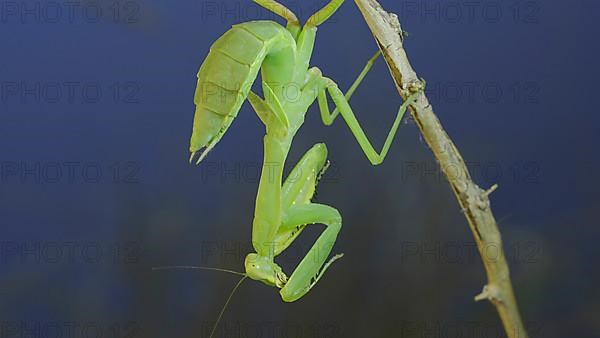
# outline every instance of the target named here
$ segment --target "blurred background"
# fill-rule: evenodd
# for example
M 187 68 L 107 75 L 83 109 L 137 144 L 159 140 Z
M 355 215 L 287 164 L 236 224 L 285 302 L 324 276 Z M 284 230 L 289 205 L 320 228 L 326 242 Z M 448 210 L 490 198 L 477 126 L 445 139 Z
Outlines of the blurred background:
M 193 99 L 197 70 L 214 41 L 236 22 L 263 19 L 282 21 L 249 1 L 108 1 L 70 2 L 1 0 L 0 5 L 0 244 L 0 318 L 3 337 L 206 337 L 238 277 L 224 273 L 200 271 L 150 271 L 156 265 L 200 265 L 243 271 L 243 259 L 250 250 L 251 227 L 261 162 L 264 128 L 247 102 L 224 138 L 199 167 L 188 164 L 188 145 L 194 110 Z M 427 82 L 427 93 L 438 116 L 467 161 L 476 182 L 484 188 L 500 184 L 490 199 L 502 233 L 518 303 L 531 337 L 600 337 L 599 252 L 598 186 L 600 119 L 594 108 L 598 74 L 598 3 L 591 0 L 480 1 L 468 2 L 382 0 L 385 9 L 397 13 L 408 35 L 405 45 L 413 66 Z M 288 156 L 291 165 L 316 142 L 327 142 L 332 165 L 319 185 L 316 200 L 339 208 L 345 222 L 333 251 L 346 253 L 305 297 L 294 303 L 282 303 L 277 290 L 251 280 L 244 283 L 232 300 L 215 337 L 505 337 L 496 312 L 489 303 L 472 301 L 487 280 L 471 232 L 449 187 L 414 123 L 406 118 L 384 164 L 372 168 L 342 119 L 329 128 L 322 125 L 316 105 L 312 106 Z M 347 89 L 377 47 L 354 2 L 349 1 L 319 30 L 312 63 Z M 350 102 L 372 141 L 381 146 L 401 102 L 384 63 L 380 60 Z M 323 229 L 319 225 L 308 229 L 278 260 L 289 275 Z M 325 1 L 283 1 L 304 21 Z

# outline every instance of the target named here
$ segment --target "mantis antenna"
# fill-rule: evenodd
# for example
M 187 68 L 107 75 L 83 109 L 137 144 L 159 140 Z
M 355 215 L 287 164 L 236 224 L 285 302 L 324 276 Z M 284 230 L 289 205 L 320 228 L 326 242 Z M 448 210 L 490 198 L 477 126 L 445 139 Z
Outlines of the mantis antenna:
M 216 330 L 225 311 L 230 301 L 235 293 L 242 283 L 242 282 L 249 276 L 245 275 L 243 276 L 232 290 L 221 311 L 218 317 L 209 337 L 210 338 L 212 338 Z
M 206 270 L 224 272 L 238 275 L 242 276 L 246 276 L 246 274 L 244 273 L 231 270 L 210 267 L 198 266 L 163 266 L 161 267 L 153 267 L 151 271 L 171 270 Z
M 223 272 L 243 276 L 238 282 L 232 290 L 229 295 L 218 316 L 209 336 L 209 338 L 212 338 L 221 320 L 223 315 L 231 300 L 233 296 L 244 280 L 248 277 L 247 274 L 231 270 L 218 268 L 198 266 L 166 266 L 162 267 L 153 267 L 151 271 L 172 270 L 205 270 Z

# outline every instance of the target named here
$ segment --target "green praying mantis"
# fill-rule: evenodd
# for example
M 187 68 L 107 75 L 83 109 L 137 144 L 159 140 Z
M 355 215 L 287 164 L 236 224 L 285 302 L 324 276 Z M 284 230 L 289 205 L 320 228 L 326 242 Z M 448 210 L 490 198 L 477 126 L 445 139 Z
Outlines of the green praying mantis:
M 264 139 L 264 159 L 256 201 L 252 232 L 252 243 L 256 252 L 248 254 L 245 260 L 245 276 L 280 289 L 282 301 L 293 302 L 304 296 L 318 282 L 330 265 L 343 255 L 335 255 L 325 264 L 342 225 L 342 218 L 338 210 L 330 206 L 311 202 L 319 178 L 328 166 L 326 144 L 318 143 L 305 153 L 282 185 L 283 166 L 295 135 L 303 123 L 308 108 L 317 100 L 324 125 L 331 125 L 339 114 L 343 117 L 367 158 L 374 165 L 380 164 L 386 156 L 406 110 L 416 100 L 416 94 L 411 95 L 401 106 L 380 152 L 376 151 L 360 125 L 348 101 L 379 55 L 379 52 L 372 57 L 346 94 L 342 93 L 335 82 L 322 74 L 318 67 L 309 67 L 318 27 L 339 9 L 345 0 L 334 0 L 311 16 L 303 26 L 288 8 L 274 0 L 253 0 L 257 3 L 285 19 L 287 23 L 285 28 L 274 21 L 252 21 L 235 25 L 213 44 L 197 75 L 198 79 L 194 100 L 196 107 L 190 146 L 190 163 L 199 154 L 196 164 L 200 163 L 226 132 L 239 112 L 246 97 L 267 130 Z M 311 248 L 314 255 L 306 254 L 289 278 L 273 259 L 290 246 L 307 225 L 318 223 L 327 226 Z M 250 89 L 260 70 L 264 100 Z M 331 97 L 337 109 L 330 113 L 327 94 Z M 300 91 L 290 100 L 289 84 Z
M 342 218 L 338 210 L 330 206 L 311 202 L 319 178 L 328 166 L 326 144 L 318 143 L 305 153 L 282 184 L 283 166 L 295 135 L 303 123 L 308 108 L 317 100 L 323 122 L 330 126 L 340 113 L 369 161 L 374 165 L 380 164 L 386 156 L 406 110 L 416 100 L 416 92 L 408 97 L 399 109 L 381 151 L 376 151 L 360 125 L 348 102 L 354 92 L 381 53 L 374 54 L 345 95 L 333 80 L 323 75 L 319 68 L 309 66 L 318 27 L 339 9 L 345 0 L 334 0 L 311 16 L 303 26 L 289 9 L 274 0 L 253 0 L 288 21 L 285 28 L 274 21 L 252 21 L 235 25 L 213 44 L 197 75 L 198 79 L 194 100 L 196 107 L 190 146 L 190 163 L 198 156 L 196 164 L 200 164 L 210 150 L 219 142 L 234 120 L 246 98 L 266 128 L 264 139 L 264 159 L 256 201 L 252 232 L 252 242 L 255 252 L 246 256 L 244 277 L 236 287 L 247 277 L 278 288 L 283 302 L 293 302 L 304 296 L 320 279 L 333 262 L 343 255 L 335 255 L 326 263 L 342 225 Z M 290 246 L 307 225 L 319 223 L 327 226 L 311 248 L 312 255 L 307 254 L 288 278 L 274 259 Z M 261 71 L 263 98 L 251 91 L 251 85 Z M 289 84 L 297 88 L 299 94 L 290 99 Z M 337 108 L 330 112 L 327 92 Z

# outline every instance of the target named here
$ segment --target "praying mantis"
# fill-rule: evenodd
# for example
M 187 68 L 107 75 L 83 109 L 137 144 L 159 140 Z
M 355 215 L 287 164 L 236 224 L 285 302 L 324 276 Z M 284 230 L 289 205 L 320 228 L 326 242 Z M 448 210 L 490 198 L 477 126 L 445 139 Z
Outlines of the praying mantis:
M 292 302 L 302 298 L 317 283 L 331 264 L 344 254 L 335 255 L 326 263 L 342 226 L 342 218 L 338 210 L 330 206 L 311 202 L 318 180 L 328 166 L 326 144 L 318 143 L 305 153 L 283 183 L 283 166 L 295 135 L 303 123 L 308 108 L 317 100 L 323 123 L 330 126 L 341 115 L 369 161 L 376 166 L 385 159 L 406 110 L 416 100 L 416 92 L 409 96 L 399 109 L 381 151 L 377 152 L 360 125 L 348 101 L 379 55 L 379 52 L 372 57 L 345 95 L 333 80 L 323 75 L 319 68 L 309 66 L 315 42 L 317 28 L 339 9 L 345 0 L 333 0 L 326 6 L 314 13 L 303 26 L 293 12 L 275 0 L 253 0 L 287 21 L 286 28 L 273 21 L 252 21 L 235 25 L 213 44 L 197 75 L 198 79 L 194 100 L 196 107 L 190 144 L 190 163 L 198 156 L 197 165 L 221 139 L 231 125 L 246 97 L 267 130 L 264 139 L 264 160 L 256 200 L 252 232 L 252 242 L 255 252 L 246 255 L 244 276 L 278 288 L 283 301 Z M 312 255 L 307 254 L 288 278 L 274 259 L 291 245 L 307 225 L 319 223 L 327 226 L 311 248 Z M 251 85 L 261 71 L 263 98 L 251 91 Z M 289 89 L 293 85 L 299 93 L 290 99 Z M 330 112 L 327 92 L 337 108 Z

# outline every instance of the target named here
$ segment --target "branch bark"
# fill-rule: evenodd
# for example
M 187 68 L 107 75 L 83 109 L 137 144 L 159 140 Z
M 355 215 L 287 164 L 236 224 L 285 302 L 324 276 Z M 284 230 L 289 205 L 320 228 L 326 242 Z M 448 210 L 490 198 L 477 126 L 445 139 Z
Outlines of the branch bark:
M 384 56 L 400 95 L 405 99 L 412 93 L 419 92 L 417 100 L 410 108 L 411 114 L 449 182 L 469 224 L 473 234 L 487 274 L 488 281 L 480 294 L 475 297 L 476 301 L 487 299 L 496 307 L 508 337 L 513 338 L 526 338 L 527 334 L 519 313 L 510 279 L 509 270 L 502 248 L 501 236 L 492 212 L 488 196 L 496 189 L 496 185 L 485 191 L 472 181 L 466 165 L 460 153 L 443 128 L 423 90 L 424 84 L 411 66 L 403 46 L 403 33 L 396 14 L 386 12 L 376 0 L 355 0 L 374 36 Z

